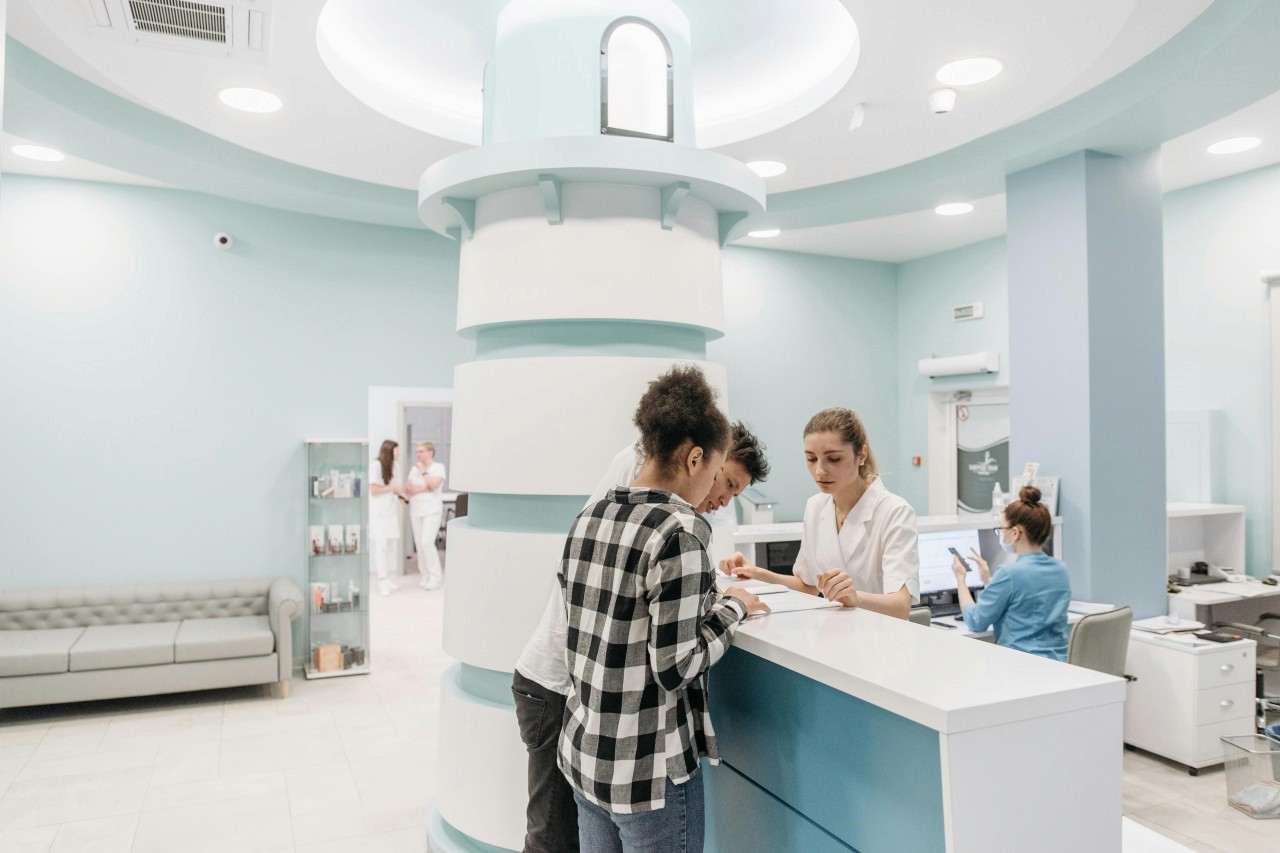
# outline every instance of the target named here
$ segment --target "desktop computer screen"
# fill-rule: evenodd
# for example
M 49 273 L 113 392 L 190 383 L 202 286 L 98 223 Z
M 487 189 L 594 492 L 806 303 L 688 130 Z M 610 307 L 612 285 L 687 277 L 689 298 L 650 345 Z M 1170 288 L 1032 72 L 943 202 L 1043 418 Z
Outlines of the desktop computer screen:
M 953 547 L 965 558 L 970 568 L 966 581 L 970 589 L 984 586 L 971 555 L 971 548 L 984 556 L 978 529 L 927 532 L 918 534 L 918 550 L 920 566 L 920 593 L 927 594 L 957 590 L 956 578 L 952 568 L 952 555 L 948 549 Z

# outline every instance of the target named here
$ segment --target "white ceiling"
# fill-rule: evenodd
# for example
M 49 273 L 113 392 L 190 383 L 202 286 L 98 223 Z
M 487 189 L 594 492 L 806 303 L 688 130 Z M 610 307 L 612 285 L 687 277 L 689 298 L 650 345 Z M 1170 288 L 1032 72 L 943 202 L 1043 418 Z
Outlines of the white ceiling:
M 1006 230 L 1004 194 L 969 201 L 976 207 L 972 213 L 958 216 L 940 216 L 929 210 L 865 221 L 784 232 L 773 238 L 744 238 L 733 242 L 739 245 L 899 263 L 1004 235 Z M 1171 191 L 1280 163 L 1280 91 L 1235 113 L 1162 145 L 1161 153 L 1163 190 Z M 1214 142 L 1242 136 L 1258 136 L 1263 143 L 1250 151 L 1226 155 L 1209 154 L 1205 149 Z
M 947 150 L 1051 108 L 1110 78 L 1167 41 L 1209 5 L 1210 0 L 1079 0 L 1072 4 L 1002 0 L 970 0 L 964 4 L 931 0 L 840 0 L 857 22 L 862 56 L 850 81 L 817 111 L 777 130 L 718 149 L 743 160 L 778 159 L 790 165 L 786 173 L 767 181 L 772 193 L 874 173 Z M 428 164 L 470 146 L 422 132 L 385 116 L 352 95 L 327 69 L 317 48 L 317 23 L 325 0 L 272 0 L 269 52 L 264 62 L 152 47 L 94 34 L 83 0 L 9 0 L 8 32 L 47 58 L 107 90 L 235 144 L 295 164 L 377 184 L 411 189 Z M 1003 234 L 1003 196 L 972 200 L 977 209 L 967 216 L 939 217 L 929 210 L 876 220 L 792 231 L 770 239 L 742 238 L 740 245 L 901 262 Z M 1165 189 L 1177 188 L 1280 162 L 1280 97 L 1280 93 L 1163 146 Z M 768 37 L 769 17 L 748 14 L 754 9 L 775 8 L 774 0 L 687 0 L 695 42 L 723 51 L 737 39 Z M 1005 60 L 1006 72 L 988 84 L 962 89 L 955 112 L 935 117 L 924 106 L 937 67 L 957 57 L 990 54 Z M 487 40 L 474 26 L 495 15 L 503 0 L 420 0 L 455 14 L 440 31 L 458 47 L 451 67 L 465 69 L 469 54 L 481 55 Z M 40 164 L 13 156 L 7 136 L 0 164 L 4 171 L 158 185 L 152 181 L 70 158 L 59 164 Z M 225 108 L 216 98 L 218 89 L 234 85 L 262 87 L 279 94 L 285 105 L 279 113 L 257 116 Z M 1238 155 L 1214 156 L 1203 152 L 1208 143 L 1239 134 L 1263 137 L 1263 146 Z M 863 128 L 850 132 L 849 118 L 858 103 L 867 105 Z M 699 41 L 699 31 L 716 35 Z
M 56 162 L 42 162 L 19 156 L 11 151 L 14 145 L 37 144 L 30 140 L 7 133 L 0 133 L 0 174 L 18 174 L 79 180 L 156 187 L 169 187 L 166 184 L 68 155 L 64 160 Z

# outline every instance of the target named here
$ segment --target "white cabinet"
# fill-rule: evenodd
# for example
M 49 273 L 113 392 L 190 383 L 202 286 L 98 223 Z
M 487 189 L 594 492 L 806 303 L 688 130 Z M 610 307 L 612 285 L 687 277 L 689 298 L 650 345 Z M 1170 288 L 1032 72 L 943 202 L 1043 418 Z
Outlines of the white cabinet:
M 1171 576 L 1199 561 L 1222 567 L 1230 568 L 1242 574 L 1246 573 L 1245 556 L 1245 507 L 1240 505 L 1180 503 L 1169 503 L 1167 507 L 1168 523 L 1168 572 Z
M 1192 768 L 1193 775 L 1198 768 L 1221 763 L 1223 758 L 1220 736 L 1254 733 L 1255 655 L 1257 646 L 1252 639 L 1223 644 L 1200 643 L 1193 646 L 1179 640 L 1134 630 L 1129 643 L 1126 672 L 1137 679 L 1129 684 L 1125 712 L 1124 740 L 1128 744 L 1166 757 Z

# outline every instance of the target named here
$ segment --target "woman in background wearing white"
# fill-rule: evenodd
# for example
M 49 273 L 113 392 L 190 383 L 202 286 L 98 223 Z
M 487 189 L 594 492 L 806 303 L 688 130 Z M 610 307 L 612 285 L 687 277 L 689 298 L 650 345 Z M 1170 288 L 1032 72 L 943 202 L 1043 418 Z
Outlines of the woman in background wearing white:
M 386 439 L 382 444 L 376 461 L 370 470 L 369 535 L 372 568 L 379 581 L 379 593 L 385 596 L 398 586 L 389 577 L 390 571 L 395 562 L 401 535 L 399 512 L 399 501 L 404 495 L 403 487 L 395 475 L 395 464 L 399 457 L 398 442 Z
M 441 587 L 442 569 L 436 544 L 443 514 L 442 491 L 446 476 L 445 465 L 434 461 L 435 445 L 430 442 L 420 442 L 416 448 L 417 463 L 410 469 L 405 485 L 405 493 L 409 496 L 411 528 L 416 546 L 421 577 L 419 584 L 423 589 L 432 590 Z

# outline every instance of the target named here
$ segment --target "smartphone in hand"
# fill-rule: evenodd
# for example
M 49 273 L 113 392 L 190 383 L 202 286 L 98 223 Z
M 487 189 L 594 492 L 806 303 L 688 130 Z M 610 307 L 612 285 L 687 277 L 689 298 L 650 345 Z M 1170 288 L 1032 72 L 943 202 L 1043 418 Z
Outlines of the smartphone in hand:
M 949 547 L 948 550 L 954 557 L 958 559 L 965 568 L 966 571 L 973 571 L 972 567 L 969 563 L 958 551 L 955 547 Z

